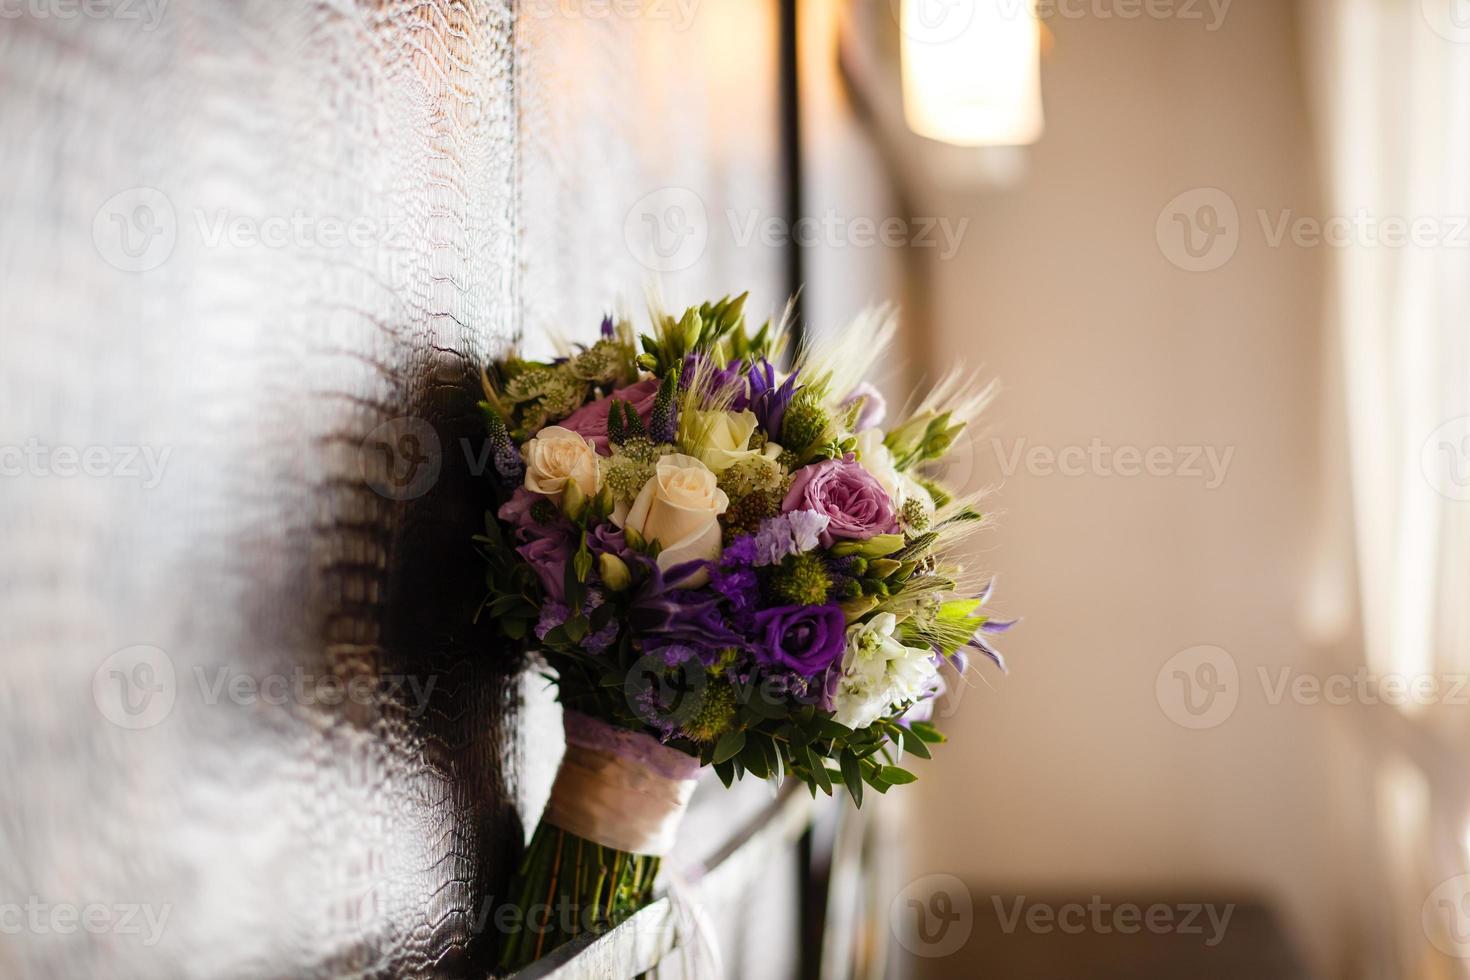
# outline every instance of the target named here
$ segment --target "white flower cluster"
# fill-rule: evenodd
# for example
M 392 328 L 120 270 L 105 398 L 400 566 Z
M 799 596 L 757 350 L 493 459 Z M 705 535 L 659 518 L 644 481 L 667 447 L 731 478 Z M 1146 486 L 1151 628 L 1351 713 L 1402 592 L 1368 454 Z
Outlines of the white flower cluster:
M 835 721 L 854 729 L 864 729 L 897 707 L 916 701 L 929 691 L 937 674 L 933 651 L 927 648 L 905 646 L 894 634 L 898 621 L 892 613 L 880 613 L 868 621 L 849 628 L 841 675 L 834 699 Z

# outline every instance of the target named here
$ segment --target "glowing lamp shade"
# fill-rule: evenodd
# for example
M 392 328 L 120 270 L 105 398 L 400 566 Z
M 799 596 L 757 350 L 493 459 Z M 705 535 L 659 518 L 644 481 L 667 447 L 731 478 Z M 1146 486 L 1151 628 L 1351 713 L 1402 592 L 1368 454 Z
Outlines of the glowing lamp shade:
M 910 130 L 921 136 L 962 146 L 1024 145 L 1036 142 L 1044 129 L 1040 85 L 1040 26 L 1032 0 L 902 0 L 900 11 L 902 75 L 905 117 Z

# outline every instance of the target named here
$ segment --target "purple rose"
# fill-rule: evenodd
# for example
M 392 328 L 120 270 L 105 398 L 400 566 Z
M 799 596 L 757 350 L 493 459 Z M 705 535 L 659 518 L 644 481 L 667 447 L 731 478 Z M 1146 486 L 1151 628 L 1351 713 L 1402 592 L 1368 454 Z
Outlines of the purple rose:
M 823 461 L 798 470 L 781 509 L 786 512 L 802 509 L 814 511 L 829 518 L 829 523 L 820 536 L 823 547 L 830 547 L 835 539 L 865 540 L 879 534 L 897 532 L 898 525 L 892 501 L 880 483 L 867 470 L 853 459 Z
M 836 603 L 819 606 L 787 606 L 762 610 L 755 614 L 755 623 L 758 633 L 755 656 L 763 664 L 787 668 L 809 678 L 819 675 L 842 656 L 845 648 L 846 621 L 842 610 Z
M 645 424 L 649 422 L 660 383 L 658 378 L 650 378 L 622 388 L 605 397 L 584 405 L 560 423 L 561 426 L 589 439 L 600 454 L 606 455 L 610 453 L 608 434 L 608 420 L 613 399 L 629 402 Z

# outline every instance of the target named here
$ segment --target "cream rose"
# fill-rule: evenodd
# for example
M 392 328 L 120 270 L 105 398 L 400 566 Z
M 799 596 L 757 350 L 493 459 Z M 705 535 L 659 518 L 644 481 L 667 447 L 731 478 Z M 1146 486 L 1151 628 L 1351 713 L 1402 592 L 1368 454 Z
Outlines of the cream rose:
M 654 475 L 644 486 L 626 512 L 615 512 L 612 519 L 618 526 L 635 531 L 647 541 L 657 541 L 661 548 L 657 561 L 662 570 L 696 559 L 715 559 L 722 550 L 722 536 L 717 517 L 729 507 L 728 496 L 716 486 L 716 474 L 698 459 L 684 454 L 669 454 L 658 460 Z M 708 580 L 708 574 L 702 571 L 682 585 L 688 588 L 698 587 Z
M 683 437 L 685 445 L 691 448 L 703 463 L 716 473 L 722 472 L 746 457 L 758 456 L 760 452 L 747 448 L 758 423 L 755 414 L 748 410 L 737 412 L 697 410 L 685 413 L 685 430 Z
M 599 466 L 599 457 L 592 441 L 575 432 L 559 426 L 550 426 L 541 430 L 521 448 L 526 470 L 524 484 L 527 490 L 550 497 L 559 501 L 569 481 L 574 482 L 586 497 L 595 496 L 601 488 L 602 478 Z

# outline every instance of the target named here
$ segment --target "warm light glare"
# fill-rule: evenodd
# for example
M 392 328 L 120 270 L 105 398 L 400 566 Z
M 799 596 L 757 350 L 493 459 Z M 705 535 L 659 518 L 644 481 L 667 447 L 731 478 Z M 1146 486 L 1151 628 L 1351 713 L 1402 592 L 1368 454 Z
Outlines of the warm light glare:
M 969 146 L 1031 144 L 1039 138 L 1044 128 L 1040 88 L 1040 26 L 1032 0 L 982 0 L 958 4 L 937 0 L 903 0 L 901 9 L 903 82 L 905 114 L 909 128 L 919 135 L 953 144 Z

